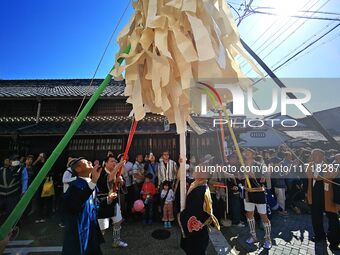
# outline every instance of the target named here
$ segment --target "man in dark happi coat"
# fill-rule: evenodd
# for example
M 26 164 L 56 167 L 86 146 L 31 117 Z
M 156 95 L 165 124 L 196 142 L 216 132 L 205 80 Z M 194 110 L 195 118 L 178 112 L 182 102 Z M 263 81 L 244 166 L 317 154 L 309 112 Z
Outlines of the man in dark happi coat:
M 100 201 L 96 198 L 96 184 L 102 170 L 99 165 L 93 167 L 92 163 L 83 158 L 75 158 L 70 164 L 72 171 L 77 177 L 70 185 L 67 191 L 64 195 L 65 207 L 65 232 L 62 255 L 98 255 L 102 254 L 100 247 L 100 244 L 104 242 L 104 240 L 99 228 L 97 220 L 98 216 L 104 217 L 113 216 L 108 214 L 113 214 L 114 204 L 117 194 L 113 193 L 106 197 Z
M 206 251 L 209 241 L 208 225 L 212 223 L 219 229 L 219 222 L 213 214 L 211 197 L 209 188 L 207 184 L 208 173 L 193 172 L 195 181 L 191 185 L 188 191 L 186 201 L 186 206 L 179 216 L 179 223 L 182 231 L 181 248 L 185 251 L 187 255 L 201 255 L 206 254 Z

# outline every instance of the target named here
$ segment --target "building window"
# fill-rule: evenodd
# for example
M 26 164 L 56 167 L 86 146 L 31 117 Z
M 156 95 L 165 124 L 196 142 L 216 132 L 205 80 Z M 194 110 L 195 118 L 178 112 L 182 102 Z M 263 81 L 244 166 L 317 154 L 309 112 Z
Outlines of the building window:
M 266 133 L 265 132 L 255 131 L 250 133 L 250 137 L 255 138 L 265 138 L 266 137 Z
M 94 148 L 98 151 L 110 151 L 108 150 L 115 151 L 121 151 L 122 149 L 122 142 L 123 142 L 122 138 L 103 138 L 101 139 L 96 139 L 96 148 Z
M 78 138 L 71 140 L 69 147 L 69 150 L 72 151 L 90 151 L 94 150 L 94 145 L 95 139 L 76 139 Z

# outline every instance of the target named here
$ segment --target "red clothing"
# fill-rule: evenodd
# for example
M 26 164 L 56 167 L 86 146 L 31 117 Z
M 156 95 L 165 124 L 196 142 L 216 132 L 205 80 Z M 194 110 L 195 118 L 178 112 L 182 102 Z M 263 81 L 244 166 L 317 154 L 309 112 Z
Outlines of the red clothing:
M 147 196 L 147 192 L 148 193 L 150 194 L 150 198 L 151 198 L 155 195 L 156 191 L 155 185 L 151 182 L 148 182 L 143 184 L 141 192 L 143 200 L 145 200 Z

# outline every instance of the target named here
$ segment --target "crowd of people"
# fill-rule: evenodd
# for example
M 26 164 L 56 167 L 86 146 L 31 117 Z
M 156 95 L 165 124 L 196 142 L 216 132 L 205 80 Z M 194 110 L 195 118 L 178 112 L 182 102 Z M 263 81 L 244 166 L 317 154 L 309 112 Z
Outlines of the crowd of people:
M 329 240 L 331 249 L 336 250 L 340 242 L 340 232 L 338 215 L 340 202 L 339 183 L 340 154 L 335 150 L 326 150 L 307 148 L 291 149 L 283 145 L 276 149 L 256 149 L 246 148 L 242 150 L 244 165 L 261 169 L 265 166 L 284 166 L 290 169 L 302 169 L 299 174 L 281 171 L 273 173 L 267 172 L 248 172 L 246 175 L 240 171 L 234 173 L 212 172 L 203 178 L 210 190 L 212 205 L 211 215 L 223 226 L 249 227 L 250 235 L 246 242 L 251 245 L 259 241 L 255 228 L 257 218 L 261 220 L 264 231 L 264 248 L 271 248 L 271 225 L 270 220 L 273 214 L 277 214 L 281 217 L 289 217 L 289 214 L 311 214 L 315 242 Z M 61 175 L 50 173 L 40 186 L 36 196 L 36 205 L 29 204 L 23 217 L 37 211 L 35 223 L 43 223 L 59 205 L 60 227 L 74 232 L 75 226 L 68 224 L 73 212 L 79 210 L 80 204 L 75 202 L 74 194 L 79 194 L 79 189 L 83 190 L 84 182 L 89 184 L 88 194 L 95 192 L 95 197 L 106 202 L 104 209 L 98 215 L 98 227 L 103 235 L 112 224 L 113 234 L 113 247 L 128 247 L 127 243 L 120 238 L 121 224 L 123 219 L 140 220 L 141 224 L 153 224 L 161 220 L 164 228 L 171 228 L 180 209 L 179 167 L 180 163 L 171 159 L 168 151 L 164 151 L 158 160 L 152 152 L 146 155 L 138 154 L 133 161 L 128 158 L 122 162 L 123 154 L 115 155 L 109 150 L 106 159 L 89 161 L 82 158 L 69 157 L 67 164 Z M 0 225 L 6 219 L 46 160 L 46 155 L 42 152 L 36 159 L 32 154 L 22 158 L 17 155 L 3 161 L 3 165 L 0 169 Z M 239 155 L 234 151 L 225 156 L 223 164 L 209 154 L 201 158 L 191 155 L 185 164 L 187 190 L 191 191 L 195 178 L 196 165 L 231 165 L 240 170 L 241 165 Z M 325 211 L 329 222 L 328 233 L 324 232 L 322 216 Z M 82 201 L 90 207 L 92 203 L 86 195 Z M 77 181 L 79 176 L 83 177 L 82 181 Z M 117 177 L 120 170 L 122 168 L 121 176 Z M 68 239 L 66 247 L 71 245 Z M 93 239 L 100 243 L 98 237 Z

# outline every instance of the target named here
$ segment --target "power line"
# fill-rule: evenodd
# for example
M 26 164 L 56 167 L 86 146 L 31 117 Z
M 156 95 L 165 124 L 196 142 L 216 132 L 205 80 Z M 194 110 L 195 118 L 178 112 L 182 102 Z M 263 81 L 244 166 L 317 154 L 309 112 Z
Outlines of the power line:
M 266 47 L 261 50 L 261 51 L 257 53 L 260 54 L 270 46 L 274 44 L 276 40 L 280 37 L 287 31 L 290 29 L 290 24 L 282 33 L 278 34 L 280 31 L 281 33 L 282 28 L 286 26 L 288 24 L 281 26 L 281 28 L 272 35 L 270 35 L 266 41 L 257 49 L 255 50 L 257 51 L 267 43 Z M 300 28 L 309 20 L 306 19 L 292 31 L 279 43 L 274 47 L 272 49 L 267 55 L 263 57 L 263 59 L 267 58 L 271 53 L 279 47 L 287 40 Z M 331 0 L 328 0 L 325 2 L 319 7 L 314 11 L 310 11 L 310 9 L 316 5 L 320 0 L 317 0 L 313 5 L 308 8 L 309 9 L 302 12 L 306 12 L 311 13 L 310 18 L 311 18 L 317 13 L 328 13 L 330 12 L 326 12 L 318 11 L 322 8 Z M 247 65 L 246 61 L 241 62 L 241 67 L 242 68 Z M 279 34 L 275 38 L 270 40 L 274 35 Z M 299 20 L 295 20 L 291 25 L 295 24 Z M 251 71 L 251 67 L 246 73 L 247 74 Z M 257 7 L 260 8 L 270 8 L 268 7 Z M 308 4 L 306 4 L 301 8 L 303 8 Z M 271 41 L 270 42 L 270 43 L 267 42 Z
M 307 39 L 294 49 L 279 60 L 272 66 L 275 66 L 280 63 L 285 59 L 295 52 L 300 48 L 306 44 L 311 40 L 322 32 L 326 29 L 330 27 L 330 25 L 334 23 L 335 22 L 331 22 L 329 23 L 324 27 L 314 34 Z
M 328 40 L 321 43 L 317 45 L 308 51 L 294 59 L 293 61 L 295 62 L 299 59 L 300 59 L 305 56 L 311 53 L 311 52 L 324 45 L 331 42 L 337 38 L 340 37 L 340 33 L 337 34 Z M 281 69 L 283 67 L 287 66 L 293 62 L 289 62 L 283 65 L 278 69 Z M 276 70 L 278 70 L 277 68 Z
M 285 17 L 296 18 L 308 19 L 317 20 L 321 20 L 336 21 L 340 21 L 340 18 L 333 18 L 323 17 L 317 16 L 319 17 L 313 17 L 302 15 L 289 15 Z M 274 16 L 280 16 L 280 14 L 268 12 L 261 11 L 257 11 L 253 10 L 252 13 L 257 14 L 262 14 Z
M 275 47 L 268 53 L 262 58 L 263 60 L 267 58 L 273 51 L 277 49 L 277 47 L 278 47 L 288 40 L 293 34 L 307 22 L 307 20 L 304 20 L 306 21 L 302 21 L 304 22 L 302 23 L 292 31 L 288 34 L 284 40 L 280 42 L 280 44 Z M 324 6 L 329 2 L 329 0 L 327 1 L 322 5 L 318 8 L 318 10 L 322 8 Z M 312 16 L 315 14 L 310 15 Z
M 298 52 L 286 60 L 278 66 L 273 69 L 272 72 L 274 72 L 276 71 L 288 63 L 295 58 L 308 49 L 323 38 L 336 29 L 336 28 L 340 26 L 340 23 L 339 23 L 333 27 L 322 35 L 309 44 Z M 254 82 L 251 86 L 253 86 L 257 84 L 258 83 L 264 79 L 262 78 Z M 332 40 L 333 40 L 337 37 L 336 35 L 334 39 L 333 37 Z M 265 77 L 268 77 L 268 75 L 265 75 Z M 340 36 L 340 34 L 337 35 Z M 320 47 L 322 45 L 321 43 Z
M 282 28 L 288 25 L 290 25 L 286 23 L 282 25 L 281 25 L 275 33 L 271 35 L 269 35 L 267 40 L 271 38 L 275 35 L 280 32 Z M 313 4 L 308 8 L 309 10 L 319 2 L 321 0 L 315 0 L 317 1 L 313 3 L 315 4 Z M 310 2 L 308 2 L 304 4 L 302 8 L 306 7 L 309 3 Z M 264 43 L 261 43 L 263 44 L 259 47 L 258 48 L 257 50 L 259 50 L 262 46 Z M 279 21 L 280 19 L 280 17 L 278 17 L 276 21 Z M 292 25 L 293 24 L 297 22 L 298 21 L 293 21 Z M 262 37 L 260 36 L 257 38 L 259 39 Z
M 74 121 L 77 118 L 84 103 L 90 88 L 92 85 L 96 75 L 103 60 L 110 45 L 114 35 L 127 11 L 130 4 L 131 0 L 128 0 L 127 4 L 124 10 L 119 18 L 117 23 L 113 30 L 107 43 L 99 61 L 94 72 L 90 82 L 86 89 L 84 96 L 76 113 L 74 117 Z
M 231 6 L 229 7 L 233 9 L 238 16 L 239 21 L 241 18 L 240 14 L 239 14 L 238 10 L 237 10 L 230 4 L 227 5 Z
M 262 59 L 264 60 L 266 58 L 275 50 L 279 47 L 286 41 L 300 28 L 309 20 L 305 20 L 292 31 L 278 44 L 274 47 L 273 47 L 271 51 L 265 55 Z M 280 35 L 273 40 L 263 49 L 257 54 L 259 54 L 261 53 L 276 41 L 276 39 L 280 37 Z M 316 10 L 319 10 L 325 6 L 330 0 L 329 0 L 325 2 Z M 246 72 L 246 75 L 251 72 L 251 68 L 250 70 Z M 312 7 L 317 3 L 314 3 L 311 7 Z M 284 31 L 285 33 L 289 28 Z M 311 14 L 312 17 L 315 14 Z
M 299 22 L 299 20 L 293 20 L 292 23 L 287 23 L 285 24 L 278 30 L 272 35 L 268 37 L 268 38 L 256 51 L 260 50 L 268 41 L 269 43 L 257 54 L 260 54 L 276 41 L 279 38 L 293 26 L 294 24 Z M 315 3 L 308 8 L 310 9 L 316 5 L 320 0 L 317 0 Z M 331 0 L 328 0 L 317 9 L 321 9 L 324 5 L 330 1 Z M 306 21 L 304 21 L 297 27 L 300 28 L 304 23 L 305 25 Z M 286 28 L 281 32 L 283 33 L 280 33 L 283 28 Z M 273 37 L 277 34 L 279 34 L 275 37 Z M 307 4 L 303 5 L 306 6 Z M 289 34 L 288 36 L 290 36 Z M 287 36 L 286 37 L 287 39 Z
M 249 11 L 252 4 L 254 0 L 250 0 L 249 4 L 246 4 L 246 0 L 245 3 L 245 9 L 243 14 L 240 18 L 238 23 L 237 25 L 238 27 L 240 23 L 241 23 L 245 16 Z
M 331 12 L 319 11 L 302 10 L 298 10 L 295 12 L 300 13 L 300 12 L 303 13 L 310 13 L 319 14 L 334 15 L 339 16 L 340 14 L 340 13 Z M 258 9 L 265 9 L 274 10 L 278 10 L 277 8 L 269 7 L 263 7 L 259 6 L 261 7 L 256 7 L 255 9 L 251 9 L 255 11 Z M 278 16 L 280 16 L 279 14 Z
M 270 34 L 264 42 L 255 50 L 258 53 L 256 54 L 260 54 L 271 45 L 287 31 L 296 23 L 300 21 L 298 20 L 290 20 L 290 21 L 280 26 L 274 33 Z M 308 9 L 310 9 L 314 7 L 320 0 L 318 0 L 312 4 Z M 247 65 L 247 62 L 245 62 L 241 65 L 241 69 L 242 68 Z M 305 8 L 309 3 L 310 2 L 306 2 L 302 8 Z M 324 4 L 320 7 L 317 9 L 321 9 L 329 0 L 327 0 L 325 4 Z M 258 51 L 264 46 L 265 46 L 259 53 Z
M 333 27 L 325 33 L 312 42 L 295 54 L 289 58 L 273 70 L 274 71 L 278 70 L 281 67 L 287 63 L 291 60 L 293 59 L 304 51 L 306 50 L 319 41 L 334 30 L 338 27 L 340 26 L 340 23 L 339 23 Z
M 243 46 L 248 52 L 258 63 L 267 73 L 280 88 L 286 88 L 285 84 L 275 75 L 274 71 L 269 68 L 263 61 L 241 38 L 240 40 Z M 339 144 L 336 141 L 333 136 L 332 137 L 329 133 L 313 115 L 310 115 L 306 117 L 312 121 L 313 121 L 313 123 L 327 139 L 327 140 L 338 148 L 340 148 Z M 292 93 L 287 93 L 287 96 L 291 99 L 296 99 L 296 96 Z M 303 107 L 309 112 L 310 112 L 304 104 L 302 104 Z M 336 28 L 335 26 L 334 29 Z

